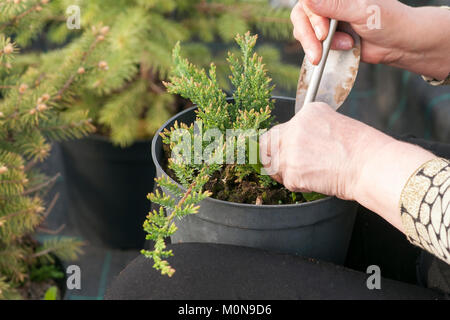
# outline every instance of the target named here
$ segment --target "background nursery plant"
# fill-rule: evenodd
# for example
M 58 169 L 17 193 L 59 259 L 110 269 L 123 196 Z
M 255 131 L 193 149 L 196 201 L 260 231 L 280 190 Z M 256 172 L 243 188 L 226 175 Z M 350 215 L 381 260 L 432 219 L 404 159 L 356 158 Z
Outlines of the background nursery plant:
M 166 146 L 167 171 L 171 177 L 166 176 L 156 179 L 159 187 L 168 190 L 169 194 L 157 191 L 149 195 L 149 200 L 160 205 L 160 209 L 149 213 L 143 229 L 148 233 L 146 239 L 156 241 L 153 251 L 141 251 L 145 256 L 154 260 L 154 267 L 170 277 L 175 271 L 165 259 L 171 256 L 172 252 L 166 249 L 164 238 L 171 236 L 177 231 L 174 219 L 197 213 L 201 201 L 209 196 L 226 201 L 257 204 L 283 204 L 303 202 L 321 197 L 321 195 L 313 194 L 306 195 L 290 192 L 266 175 L 261 175 L 261 167 L 256 160 L 252 165 L 250 150 L 257 150 L 258 135 L 273 124 L 271 113 L 274 106 L 272 95 L 273 86 L 261 58 L 254 51 L 257 37 L 247 33 L 243 36 L 238 35 L 236 39 L 241 51 L 240 57 L 230 52 L 227 58 L 231 72 L 230 79 L 234 89 L 232 96 L 233 101 L 227 101 L 226 93 L 220 89 L 216 74 L 216 68 L 213 63 L 207 72 L 203 69 L 199 69 L 181 57 L 179 44 L 173 50 L 174 68 L 174 75 L 166 85 L 170 93 L 179 94 L 198 106 L 196 122 L 190 125 L 176 123 L 170 130 L 165 130 L 161 135 Z M 203 140 L 203 133 L 210 129 L 219 129 L 223 137 L 212 142 Z M 239 130 L 233 139 L 223 139 L 228 129 Z M 200 153 L 191 152 L 191 144 L 201 140 Z M 229 159 L 231 153 L 234 160 L 244 153 L 245 159 L 230 164 Z M 199 154 L 204 156 L 206 148 L 212 151 L 209 158 L 196 158 Z M 248 130 L 257 134 L 248 138 Z M 179 182 L 183 186 L 182 190 L 171 178 Z M 234 148 L 235 142 L 243 149 Z
M 103 59 L 106 72 L 101 76 L 88 77 L 83 90 L 78 93 L 75 110 L 86 110 L 98 128 L 98 133 L 110 137 L 112 142 L 123 147 L 128 146 L 137 140 L 150 138 L 164 121 L 184 107 L 186 103 L 167 93 L 162 84 L 172 66 L 171 51 L 177 41 L 185 43 L 183 47 L 186 55 L 197 64 L 205 66 L 215 59 L 223 61 L 224 50 L 237 33 L 243 33 L 250 29 L 257 31 L 271 39 L 292 40 L 289 10 L 273 8 L 267 0 L 244 1 L 240 0 L 152 0 L 120 0 L 110 1 L 106 4 L 102 1 L 80 0 L 75 3 L 80 7 L 82 32 L 101 22 L 110 29 Z M 287 88 L 294 88 L 298 77 L 297 70 L 281 62 L 280 50 L 270 45 L 263 45 L 259 49 L 264 55 L 272 75 L 279 84 Z M 49 29 L 48 37 L 51 42 L 63 43 L 73 38 L 73 33 L 62 25 L 55 25 Z M 217 63 L 217 75 L 219 83 L 226 88 L 230 88 L 226 73 L 226 64 Z M 62 12 L 74 2 L 70 0 L 61 0 L 56 2 Z
M 71 260 L 75 259 L 80 252 L 82 243 L 76 239 L 53 237 L 41 243 L 37 242 L 33 237 L 36 231 L 47 231 L 42 226 L 56 201 L 58 196 L 47 201 L 46 193 L 59 176 L 47 177 L 39 170 L 37 165 L 46 159 L 51 149 L 50 139 L 79 138 L 93 131 L 93 127 L 84 112 L 63 112 L 70 108 L 74 92 L 89 75 L 103 72 L 98 65 L 98 55 L 106 35 L 106 30 L 94 29 L 75 40 L 67 47 L 44 54 L 34 53 L 29 50 L 25 50 L 47 24 L 51 22 L 56 10 L 48 0 L 9 1 L 3 0 L 0 4 L 0 200 L 0 299 L 27 298 L 43 298 L 45 292 L 40 292 L 37 283 L 65 276 L 55 265 L 55 258 Z
M 102 73 L 86 76 L 73 99 L 73 104 L 68 113 L 86 112 L 97 129 L 96 134 L 82 139 L 60 143 L 58 147 L 61 151 L 68 202 L 67 214 L 82 236 L 92 244 L 118 249 L 142 248 L 145 234 L 140 227 L 151 205 L 146 198 L 148 191 L 153 189 L 155 167 L 150 155 L 150 139 L 165 120 L 181 110 L 189 106 L 189 102 L 166 91 L 162 81 L 167 79 L 169 70 L 172 66 L 171 52 L 176 42 L 181 40 L 185 52 L 192 60 L 203 66 L 215 59 L 219 60 L 231 40 L 238 31 L 259 30 L 272 39 L 292 39 L 288 10 L 275 9 L 265 0 L 151 0 L 117 0 L 113 1 L 69 0 L 55 0 L 55 11 L 54 20 L 58 21 L 67 8 L 72 5 L 80 6 L 81 30 L 69 30 L 64 26 L 56 23 L 48 26 L 47 41 L 63 45 L 72 41 L 98 24 L 102 23 L 102 28 L 109 31 L 103 45 L 101 63 Z M 298 70 L 281 63 L 281 51 L 274 46 L 262 45 L 259 49 L 266 57 L 279 82 L 294 87 L 298 77 Z M 217 66 L 217 77 L 220 85 L 230 87 L 225 71 L 226 65 L 220 62 Z M 76 11 L 69 11 L 68 15 L 76 15 Z M 56 62 L 61 57 L 55 56 Z

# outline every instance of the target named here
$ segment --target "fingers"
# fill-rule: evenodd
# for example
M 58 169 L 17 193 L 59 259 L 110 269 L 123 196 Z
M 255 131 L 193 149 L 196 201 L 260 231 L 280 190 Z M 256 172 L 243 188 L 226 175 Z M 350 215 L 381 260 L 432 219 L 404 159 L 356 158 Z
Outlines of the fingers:
M 306 55 L 312 64 L 317 65 L 320 61 L 322 54 L 322 46 L 321 42 L 327 37 L 329 30 L 329 19 L 314 13 L 302 2 L 298 2 L 291 12 L 291 19 L 294 26 L 294 37 L 301 42 Z M 341 32 L 336 32 L 332 42 L 332 50 L 349 50 L 353 48 L 354 44 L 354 39 L 348 34 Z
M 291 19 L 293 23 L 294 27 L 294 37 L 301 43 L 305 53 L 311 63 L 315 65 L 319 63 L 321 58 L 322 52 L 322 47 L 321 43 L 317 38 L 314 31 L 310 21 L 308 17 L 304 11 L 302 5 L 298 2 L 291 13 Z
M 328 18 L 314 14 L 308 7 L 303 4 L 302 8 L 307 16 L 314 30 L 317 39 L 321 41 L 325 40 L 328 34 L 330 23 Z
M 272 178 L 273 179 L 278 182 L 278 183 L 283 184 L 283 180 L 281 175 L 278 173 L 276 174 L 271 176 Z
M 298 181 L 298 173 L 296 170 L 298 163 L 298 148 L 293 147 L 292 140 L 288 141 L 291 137 L 293 133 L 293 127 L 289 126 L 289 122 L 274 127 L 260 137 L 260 160 L 265 170 L 261 173 L 270 175 L 272 179 L 285 186 L 289 191 L 296 192 L 310 192 L 310 190 L 303 188 Z M 307 108 L 314 108 L 314 106 L 309 106 L 308 104 Z M 299 112 L 296 116 L 299 116 Z
M 363 18 L 366 12 L 366 7 L 367 5 L 365 1 L 357 0 L 303 0 L 304 6 L 308 7 L 311 11 L 313 13 L 319 16 L 326 17 L 352 23 L 352 22 L 356 22 Z
M 260 144 L 259 151 L 260 161 L 262 165 L 267 166 L 265 165 L 270 165 L 271 151 L 271 136 L 269 132 L 267 132 L 261 136 L 259 140 L 259 146 Z
M 260 138 L 260 151 L 259 149 L 260 157 L 260 163 L 264 166 L 265 170 L 264 174 L 269 174 L 276 182 L 282 183 L 283 179 L 279 171 L 279 158 L 280 136 L 280 131 L 283 125 L 278 125 L 273 128 L 264 134 Z

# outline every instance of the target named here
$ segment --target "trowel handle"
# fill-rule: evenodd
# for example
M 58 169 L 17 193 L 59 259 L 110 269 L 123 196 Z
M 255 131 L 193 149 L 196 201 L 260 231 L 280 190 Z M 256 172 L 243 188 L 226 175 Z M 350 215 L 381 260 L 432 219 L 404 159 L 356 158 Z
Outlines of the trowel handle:
M 334 19 L 330 19 L 330 27 L 327 38 L 323 41 L 322 46 L 322 56 L 320 61 L 318 65 L 314 67 L 314 71 L 313 72 L 310 84 L 309 84 L 304 103 L 305 104 L 315 101 L 316 97 L 322 77 L 323 73 L 327 60 L 331 46 L 333 37 L 337 29 L 338 21 Z

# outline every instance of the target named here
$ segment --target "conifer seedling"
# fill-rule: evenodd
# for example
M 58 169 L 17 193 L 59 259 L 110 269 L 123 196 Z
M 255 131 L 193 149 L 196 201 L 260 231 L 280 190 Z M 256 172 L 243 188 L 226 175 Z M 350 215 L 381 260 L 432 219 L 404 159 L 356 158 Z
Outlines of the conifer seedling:
M 167 192 L 157 190 L 148 196 L 149 200 L 159 205 L 160 209 L 150 212 L 144 224 L 144 229 L 147 233 L 146 240 L 153 240 L 155 244 L 153 250 L 142 250 L 143 255 L 154 260 L 154 268 L 171 277 L 175 271 L 168 263 L 167 258 L 173 255 L 173 251 L 167 249 L 164 239 L 173 235 L 177 230 L 176 223 L 183 223 L 182 218 L 198 212 L 200 202 L 210 196 L 227 201 L 252 203 L 256 205 L 287 203 L 295 203 L 308 201 L 301 193 L 292 193 L 266 175 L 261 174 L 260 165 L 249 163 L 251 144 L 257 144 L 257 137 L 250 137 L 245 148 L 245 163 L 230 163 L 226 161 L 217 161 L 217 157 L 223 160 L 229 151 L 237 158 L 239 150 L 231 148 L 228 139 L 216 141 L 209 158 L 195 159 L 195 152 L 188 152 L 188 156 L 179 157 L 174 151 L 184 143 L 187 132 L 190 143 L 194 144 L 199 135 L 211 129 L 218 130 L 225 136 L 227 130 L 234 129 L 242 132 L 242 136 L 238 134 L 235 140 L 246 139 L 244 132 L 251 130 L 261 133 L 273 125 L 272 111 L 274 107 L 272 96 L 273 87 L 269 78 L 261 57 L 254 52 L 257 36 L 252 36 L 249 32 L 244 35 L 236 35 L 236 41 L 240 48 L 240 56 L 230 53 L 227 60 L 230 68 L 230 80 L 234 87 L 232 101 L 227 100 L 226 94 L 220 89 L 216 75 L 216 67 L 212 63 L 208 71 L 198 68 L 180 56 L 180 46 L 176 45 L 173 51 L 174 67 L 172 76 L 166 86 L 170 93 L 178 94 L 187 99 L 197 106 L 195 124 L 176 123 L 170 130 L 165 130 L 161 135 L 163 142 L 172 153 L 165 153 L 168 158 L 167 171 L 171 177 L 163 176 L 155 180 L 159 187 Z M 242 198 L 239 188 L 251 186 L 249 198 Z M 205 150 L 210 144 L 202 142 L 201 149 Z M 308 193 L 308 198 L 317 199 L 324 196 L 313 196 Z M 228 183 L 234 186 L 227 191 Z M 217 185 L 224 187 L 217 191 Z

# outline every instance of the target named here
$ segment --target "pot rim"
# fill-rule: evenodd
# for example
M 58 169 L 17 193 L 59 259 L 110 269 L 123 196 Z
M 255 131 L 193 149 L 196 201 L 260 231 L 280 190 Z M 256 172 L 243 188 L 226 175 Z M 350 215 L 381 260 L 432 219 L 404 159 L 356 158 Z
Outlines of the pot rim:
M 111 144 L 112 144 L 120 148 L 125 149 L 126 147 L 124 148 L 114 144 L 110 136 L 105 136 L 94 132 L 82 138 L 83 139 L 91 139 L 97 141 L 105 142 Z M 152 141 L 154 136 L 153 136 L 146 139 L 141 139 L 143 138 L 133 140 L 133 143 L 132 143 L 128 146 L 127 147 L 131 146 L 135 144 L 144 143 L 148 143 Z M 79 140 L 81 139 L 76 139 Z
M 234 202 L 217 199 L 210 197 L 205 198 L 210 201 L 215 202 L 219 204 L 226 204 L 239 207 L 256 208 L 283 208 L 304 207 L 313 205 L 334 200 L 338 198 L 332 196 L 328 196 L 322 199 L 302 203 L 294 204 L 270 205 L 260 205 Z M 185 188 L 176 181 L 171 178 L 163 169 L 160 164 L 156 156 L 156 146 L 157 140 L 161 138 L 160 134 L 170 123 L 175 121 L 182 115 L 193 111 L 198 108 L 197 105 L 191 107 L 178 113 L 165 122 L 156 132 L 152 140 L 151 155 L 157 171 L 161 171 L 173 182 L 180 188 L 185 191 Z M 295 101 L 295 98 L 280 96 L 272 96 L 272 99 L 278 100 L 282 100 Z M 228 97 L 227 100 L 232 100 L 232 97 Z

